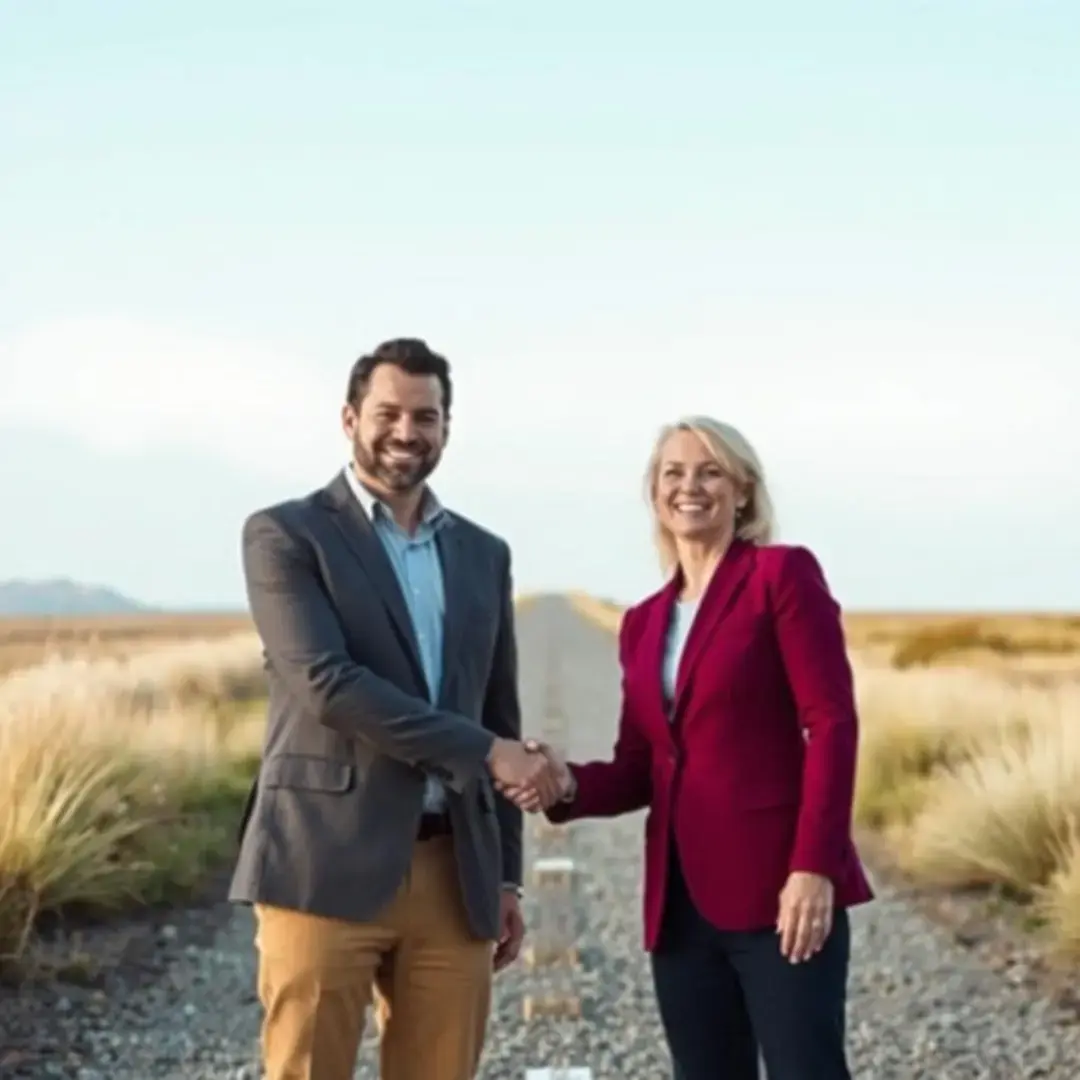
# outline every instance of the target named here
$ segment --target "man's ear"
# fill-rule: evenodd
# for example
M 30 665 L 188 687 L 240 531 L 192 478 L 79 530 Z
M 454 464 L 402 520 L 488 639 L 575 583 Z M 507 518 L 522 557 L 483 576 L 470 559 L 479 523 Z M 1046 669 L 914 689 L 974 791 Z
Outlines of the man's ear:
M 359 419 L 357 411 L 352 404 L 346 403 L 341 410 L 341 421 L 343 432 L 352 440 L 355 436 Z

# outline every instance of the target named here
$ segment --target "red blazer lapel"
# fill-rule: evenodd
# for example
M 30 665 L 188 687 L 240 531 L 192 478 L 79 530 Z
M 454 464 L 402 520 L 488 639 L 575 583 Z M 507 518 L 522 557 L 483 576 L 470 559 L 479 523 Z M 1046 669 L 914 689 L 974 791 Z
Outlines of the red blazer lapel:
M 681 585 L 681 577 L 677 572 L 664 588 L 652 598 L 643 612 L 643 625 L 638 646 L 642 674 L 641 679 L 642 688 L 648 688 L 647 710 L 665 731 L 669 731 L 668 711 L 663 692 L 663 663 L 668 630 L 674 605 Z
M 745 541 L 734 540 L 715 570 L 702 596 L 700 605 L 686 642 L 679 665 L 676 682 L 676 695 L 672 712 L 672 722 L 676 720 L 685 705 L 694 669 L 701 659 L 709 642 L 718 626 L 733 604 L 753 564 L 754 547 Z

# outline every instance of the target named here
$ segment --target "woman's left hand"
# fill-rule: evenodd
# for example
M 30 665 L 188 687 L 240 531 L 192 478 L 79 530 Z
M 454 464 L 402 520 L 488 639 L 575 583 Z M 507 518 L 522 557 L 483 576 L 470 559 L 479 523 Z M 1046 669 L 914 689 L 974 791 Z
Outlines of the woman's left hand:
M 809 872 L 797 871 L 790 874 L 780 895 L 779 914 L 776 929 L 779 935 L 782 955 L 793 963 L 802 962 L 812 957 L 822 948 L 832 929 L 834 898 L 834 886 L 829 878 Z

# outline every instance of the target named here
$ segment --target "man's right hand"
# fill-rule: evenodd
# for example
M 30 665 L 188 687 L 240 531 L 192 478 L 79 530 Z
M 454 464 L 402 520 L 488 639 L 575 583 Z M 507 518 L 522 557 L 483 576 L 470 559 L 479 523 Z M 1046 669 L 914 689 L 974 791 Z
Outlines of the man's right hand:
M 524 790 L 533 792 L 541 805 L 550 805 L 559 799 L 562 790 L 558 769 L 548 756 L 539 749 L 530 749 L 522 742 L 499 738 L 495 738 L 488 757 L 488 768 L 499 789 Z

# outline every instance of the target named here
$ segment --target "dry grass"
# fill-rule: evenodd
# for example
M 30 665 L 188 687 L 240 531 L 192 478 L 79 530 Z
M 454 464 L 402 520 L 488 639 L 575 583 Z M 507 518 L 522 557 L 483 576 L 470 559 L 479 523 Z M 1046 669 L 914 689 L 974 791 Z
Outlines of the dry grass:
M 0 618 L 0 677 L 11 671 L 52 660 L 71 659 L 125 658 L 172 642 L 213 639 L 253 629 L 246 614 L 220 614 L 107 616 L 74 618 L 30 617 Z
M 182 898 L 200 885 L 232 847 L 239 813 L 257 767 L 264 721 L 259 704 L 264 692 L 261 646 L 246 616 L 174 618 L 51 620 L 8 620 L 0 624 L 0 681 L 0 967 L 19 969 L 42 915 L 78 911 L 94 914 Z M 531 595 L 515 599 L 518 609 L 529 606 Z M 31 666 L 16 665 L 17 657 L 35 657 Z
M 231 847 L 238 813 L 257 764 L 263 720 L 252 708 L 262 693 L 261 656 L 257 638 L 250 633 L 214 641 L 194 641 L 139 653 L 127 659 L 53 661 L 0 679 L 0 960 L 17 964 L 24 956 L 36 922 L 44 913 L 80 910 L 94 913 L 187 895 Z
M 0 678 L 14 671 L 54 661 L 75 659 L 83 661 L 103 659 L 121 660 L 169 645 L 185 642 L 204 642 L 254 632 L 250 617 L 242 613 L 200 613 L 68 618 L 36 617 L 0 618 Z M 515 606 L 522 611 L 535 600 L 535 594 L 523 593 L 515 596 Z
M 946 614 L 887 614 L 862 612 L 845 615 L 845 632 L 852 650 L 875 662 L 886 663 L 901 669 L 932 666 L 985 667 L 1014 672 L 1080 673 L 1080 615 L 1021 613 L 1002 615 L 956 613 Z
M 1056 641 L 1062 655 L 1080 646 L 1080 619 L 1066 616 L 854 616 L 846 619 L 862 721 L 855 808 L 857 823 L 886 837 L 900 865 L 919 883 L 954 888 L 993 888 L 1024 903 L 1048 925 L 1057 947 L 1080 958 L 1080 678 L 1080 666 L 1036 679 L 1025 661 Z M 617 605 L 576 593 L 572 600 L 582 613 L 611 631 L 617 628 L 621 612 Z M 986 648 L 996 651 L 1003 662 L 995 668 L 960 660 Z M 910 654 L 921 647 L 922 658 L 897 665 L 896 652 Z M 960 636 L 960 626 L 969 643 L 958 649 L 948 644 Z M 977 647 L 969 644 L 973 633 L 985 641 Z

